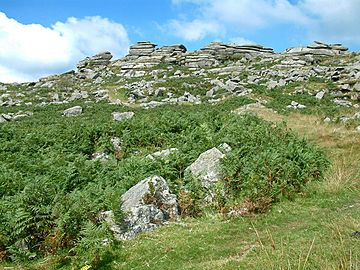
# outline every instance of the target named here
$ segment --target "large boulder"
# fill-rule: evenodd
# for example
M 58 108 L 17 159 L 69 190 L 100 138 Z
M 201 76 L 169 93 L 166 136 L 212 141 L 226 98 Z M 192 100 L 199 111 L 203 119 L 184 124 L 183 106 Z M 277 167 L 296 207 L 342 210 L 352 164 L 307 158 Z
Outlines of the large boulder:
M 201 184 L 204 188 L 210 188 L 215 183 L 222 179 L 220 168 L 220 160 L 226 156 L 218 148 L 214 147 L 200 154 L 198 158 L 188 167 L 187 167 L 185 171 L 190 172 L 192 176 L 200 180 Z
M 163 224 L 168 220 L 177 218 L 178 214 L 178 205 L 176 195 L 172 194 L 164 178 L 157 176 L 152 176 L 143 180 L 131 188 L 121 196 L 121 209 L 126 215 L 125 219 L 120 232 L 117 233 L 114 231 L 116 238 L 123 240 L 133 239 L 138 233 L 153 230 Z

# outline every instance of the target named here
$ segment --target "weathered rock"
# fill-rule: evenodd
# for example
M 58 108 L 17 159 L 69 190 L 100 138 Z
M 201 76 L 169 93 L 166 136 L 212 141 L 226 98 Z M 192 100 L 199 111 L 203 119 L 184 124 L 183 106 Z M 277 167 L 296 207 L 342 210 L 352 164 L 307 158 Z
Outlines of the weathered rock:
M 334 103 L 341 106 L 348 107 L 352 107 L 352 103 L 349 101 L 341 99 L 334 99 Z
M 118 137 L 112 137 L 110 140 L 111 143 L 115 150 L 115 151 L 119 151 L 121 150 L 121 146 L 122 142 L 120 138 Z
M 69 108 L 65 110 L 64 109 L 63 115 L 67 117 L 75 117 L 81 115 L 83 110 L 81 106 L 76 106 Z
M 324 91 L 320 91 L 315 95 L 315 99 L 316 98 L 320 100 L 324 98 L 326 92 Z
M 1 115 L 0 116 L 0 123 L 3 123 L 8 121 Z
M 78 70 L 85 68 L 93 69 L 94 67 L 105 66 L 109 64 L 112 57 L 112 54 L 109 52 L 102 52 L 91 57 L 87 57 L 79 62 L 77 65 Z
M 176 195 L 172 194 L 164 178 L 157 176 L 153 176 L 143 180 L 131 188 L 121 196 L 121 210 L 128 215 L 127 216 L 122 227 L 124 228 L 117 237 L 123 240 L 131 239 L 138 233 L 152 230 L 169 220 L 177 218 L 178 214 L 178 205 Z
M 296 55 L 300 56 L 305 55 L 329 56 L 344 54 L 348 49 L 344 47 L 339 44 L 326 44 L 321 42 L 315 41 L 315 44 L 305 47 L 290 48 L 285 51 L 285 54 Z
M 200 155 L 197 160 L 196 160 L 188 167 L 187 167 L 185 171 L 190 172 L 192 176 L 196 178 L 200 181 L 202 186 L 206 188 L 210 188 L 214 184 L 222 179 L 220 168 L 220 160 L 226 156 L 218 149 L 215 147 L 208 150 L 201 154 Z
M 128 57 L 129 56 L 134 57 L 148 56 L 152 54 L 155 50 L 155 48 L 157 45 L 147 41 L 145 42 L 139 42 L 134 45 L 130 46 L 129 53 Z
M 123 113 L 117 112 L 113 112 L 112 115 L 113 115 L 113 119 L 116 121 L 121 121 L 129 119 L 130 119 L 136 114 L 133 112 L 121 112 Z
M 34 114 L 31 112 L 27 112 L 19 111 L 15 113 L 6 113 L 0 114 L 0 123 L 8 122 L 11 121 L 15 121 L 21 118 L 28 117 L 32 116 Z

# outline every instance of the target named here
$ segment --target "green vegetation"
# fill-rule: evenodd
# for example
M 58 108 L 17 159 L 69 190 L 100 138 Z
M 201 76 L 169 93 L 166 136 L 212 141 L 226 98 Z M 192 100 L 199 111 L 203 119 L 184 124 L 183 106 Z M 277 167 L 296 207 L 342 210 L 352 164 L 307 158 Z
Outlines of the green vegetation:
M 37 260 L 45 255 L 56 258 L 51 267 L 59 268 L 63 267 L 78 268 L 87 264 L 105 269 L 110 269 L 112 256 L 127 256 L 115 244 L 103 246 L 103 239 L 111 241 L 112 237 L 107 228 L 99 220 L 98 215 L 101 210 L 113 210 L 120 220 L 119 196 L 139 181 L 150 175 L 161 175 L 167 180 L 173 192 L 177 194 L 184 205 L 183 214 L 191 216 L 202 215 L 205 219 L 208 212 L 199 206 L 202 198 L 200 187 L 184 174 L 184 170 L 204 151 L 226 141 L 234 150 L 223 162 L 226 193 L 225 199 L 214 206 L 210 211 L 221 212 L 226 209 L 252 204 L 252 211 L 266 211 L 273 202 L 296 197 L 297 193 L 302 192 L 306 183 L 321 178 L 328 163 L 322 151 L 287 131 L 283 126 L 275 126 L 251 115 L 241 116 L 229 112 L 252 101 L 247 98 L 233 98 L 215 106 L 201 105 L 166 106 L 150 110 L 135 109 L 135 118 L 121 122 L 112 121 L 111 112 L 129 109 L 104 103 L 92 104 L 82 104 L 85 113 L 75 118 L 61 117 L 62 110 L 74 104 L 40 107 L 34 107 L 34 117 L 0 125 L 0 231 L 0 259 L 6 263 L 10 260 L 18 264 L 30 259 Z M 143 158 L 149 153 L 171 147 L 179 148 L 179 153 L 165 160 L 153 161 Z M 92 154 L 99 151 L 109 153 L 110 159 L 106 162 L 91 160 Z M 121 152 L 114 149 L 109 141 L 114 135 L 122 140 Z M 180 194 L 185 186 L 194 193 L 188 199 Z M 191 210 L 185 207 L 191 201 Z

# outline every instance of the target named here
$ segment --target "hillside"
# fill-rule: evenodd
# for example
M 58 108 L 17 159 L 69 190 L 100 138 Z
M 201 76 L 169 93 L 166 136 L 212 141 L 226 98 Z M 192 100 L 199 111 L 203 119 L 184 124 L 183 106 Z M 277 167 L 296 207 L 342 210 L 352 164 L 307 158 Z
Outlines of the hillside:
M 0 85 L 0 267 L 7 269 L 297 269 L 358 269 L 360 265 L 359 241 L 360 229 L 359 193 L 360 181 L 360 54 L 348 51 L 342 44 L 315 43 L 306 47 L 291 48 L 280 54 L 259 45 L 234 45 L 215 42 L 195 52 L 187 52 L 185 45 L 172 45 L 159 48 L 151 42 L 140 42 L 130 47 L 128 56 L 113 60 L 110 52 L 104 52 L 84 59 L 78 63 L 76 70 L 43 78 L 36 82 Z

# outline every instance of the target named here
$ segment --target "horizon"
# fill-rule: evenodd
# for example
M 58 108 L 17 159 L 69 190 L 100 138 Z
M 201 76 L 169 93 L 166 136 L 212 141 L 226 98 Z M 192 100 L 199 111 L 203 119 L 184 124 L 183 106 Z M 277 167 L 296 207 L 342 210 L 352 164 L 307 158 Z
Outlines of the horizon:
M 50 0 L 43 4 L 41 0 L 26 1 L 15 0 L 2 4 L 0 11 L 0 83 L 34 81 L 52 74 L 62 73 L 75 68 L 77 62 L 86 57 L 94 55 L 102 51 L 110 51 L 116 60 L 125 56 L 130 46 L 140 41 L 150 41 L 161 47 L 167 45 L 184 44 L 188 51 L 196 51 L 215 40 L 227 44 L 234 43 L 239 45 L 248 44 L 257 44 L 272 48 L 277 52 L 283 52 L 286 48 L 306 46 L 317 40 L 330 44 L 341 43 L 351 51 L 356 52 L 360 50 L 360 36 L 357 27 L 360 22 L 360 2 L 353 0 L 255 0 L 159 0 L 154 3 L 146 0 L 106 0 L 101 2 L 80 0 L 75 2 L 68 0 L 58 1 Z

